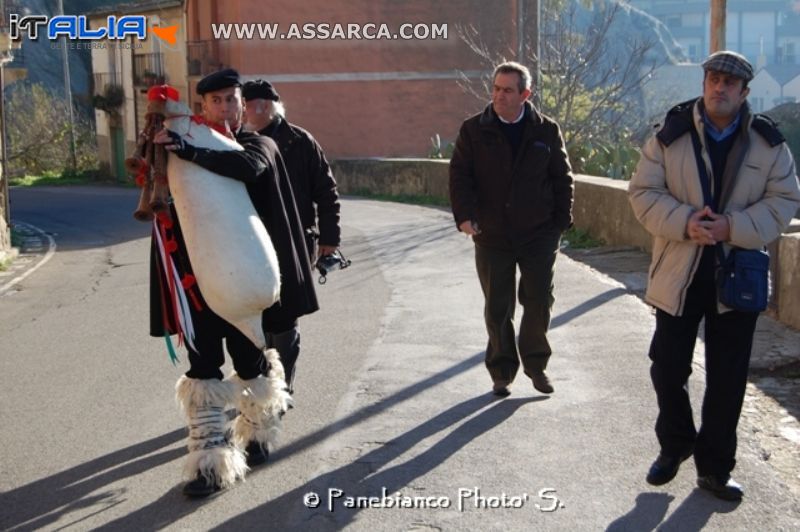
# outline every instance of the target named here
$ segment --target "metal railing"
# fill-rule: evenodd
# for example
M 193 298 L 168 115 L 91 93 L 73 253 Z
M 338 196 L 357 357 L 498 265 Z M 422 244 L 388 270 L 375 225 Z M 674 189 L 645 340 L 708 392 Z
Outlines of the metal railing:
M 133 82 L 135 86 L 146 87 L 163 84 L 167 82 L 164 66 L 163 53 L 147 53 L 143 54 L 133 54 Z
M 193 41 L 187 42 L 188 76 L 204 76 L 226 67 L 220 56 L 218 42 L 214 40 L 205 40 L 203 41 Z
M 108 73 L 93 73 L 93 95 L 104 95 L 105 87 L 110 86 L 122 86 L 122 76 L 120 72 L 112 72 Z

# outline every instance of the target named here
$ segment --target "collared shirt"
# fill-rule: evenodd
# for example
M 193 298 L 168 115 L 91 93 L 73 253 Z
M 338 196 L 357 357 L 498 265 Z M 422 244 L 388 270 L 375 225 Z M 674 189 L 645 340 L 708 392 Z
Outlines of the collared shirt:
M 525 106 L 523 105 L 517 118 L 512 122 L 510 122 L 504 119 L 498 114 L 497 116 L 499 120 L 503 123 L 508 124 L 515 124 L 522 120 L 524 116 L 525 112 Z
M 737 115 L 733 122 L 720 132 L 708 118 L 704 110 L 701 116 L 706 127 L 706 131 L 715 141 L 719 142 L 725 139 L 734 133 L 737 129 L 739 125 L 741 116 L 741 110 Z

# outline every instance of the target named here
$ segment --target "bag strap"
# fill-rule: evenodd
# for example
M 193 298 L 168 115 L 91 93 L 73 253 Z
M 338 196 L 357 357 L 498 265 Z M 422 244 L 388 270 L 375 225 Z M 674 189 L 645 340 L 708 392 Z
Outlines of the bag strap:
M 717 212 L 717 198 L 714 198 L 711 192 L 711 182 L 707 172 L 707 168 L 701 156 L 702 149 L 698 132 L 693 124 L 690 130 L 694 151 L 695 158 L 704 199 L 704 204 L 710 206 L 714 212 Z M 723 264 L 726 259 L 721 241 L 716 246 L 720 263 Z

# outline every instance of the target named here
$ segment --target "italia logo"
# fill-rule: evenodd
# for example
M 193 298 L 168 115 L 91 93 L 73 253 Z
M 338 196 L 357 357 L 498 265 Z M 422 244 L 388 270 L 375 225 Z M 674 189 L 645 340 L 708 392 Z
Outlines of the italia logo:
M 39 36 L 39 32 L 41 28 L 47 39 L 56 40 L 61 36 L 74 40 L 86 40 L 93 41 L 106 39 L 115 40 L 123 40 L 130 36 L 144 41 L 147 37 L 147 20 L 145 16 L 139 15 L 128 15 L 118 17 L 113 15 L 107 16 L 105 26 L 90 28 L 88 18 L 84 15 L 61 15 L 50 17 L 43 15 L 35 15 L 21 16 L 17 14 L 9 14 L 9 35 L 12 40 L 20 40 L 22 30 L 26 33 L 31 40 L 36 40 Z M 176 43 L 177 25 L 165 27 L 152 26 L 151 31 L 160 39 L 172 45 Z

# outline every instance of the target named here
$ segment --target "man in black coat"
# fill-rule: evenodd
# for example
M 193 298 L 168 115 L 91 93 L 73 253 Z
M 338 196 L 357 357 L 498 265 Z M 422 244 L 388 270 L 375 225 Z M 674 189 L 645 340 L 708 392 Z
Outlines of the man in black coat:
M 493 78 L 492 101 L 483 112 L 466 120 L 461 127 L 450 164 L 450 198 L 457 229 L 473 237 L 478 276 L 485 296 L 484 314 L 488 335 L 485 363 L 493 382 L 495 395 L 506 396 L 521 364 L 535 389 L 543 393 L 553 393 L 553 387 L 545 371 L 552 352 L 547 336 L 553 302 L 554 267 L 561 235 L 572 223 L 573 180 L 567 154 L 558 124 L 538 111 L 528 100 L 531 94 L 531 77 L 527 67 L 510 61 L 496 67 Z M 516 269 L 520 270 L 519 299 L 523 309 L 518 342 L 513 323 L 516 305 Z
M 283 104 L 278 93 L 268 81 L 260 80 L 246 82 L 242 89 L 245 106 L 246 127 L 272 139 L 277 143 L 288 171 L 305 235 L 309 255 L 314 262 L 317 258 L 335 253 L 340 244 L 340 208 L 336 183 L 322 148 L 309 132 L 287 121 Z M 279 324 L 267 324 L 265 331 L 270 346 L 278 349 L 285 367 L 289 389 L 293 390 L 296 363 L 300 349 L 300 337 L 296 321 Z
M 188 476 L 195 478 L 184 487 L 185 494 L 192 497 L 205 496 L 229 485 L 244 474 L 242 448 L 246 454 L 248 467 L 264 463 L 268 455 L 268 444 L 272 442 L 279 426 L 281 412 L 289 403 L 276 356 L 273 361 L 237 329 L 212 312 L 202 301 L 202 294 L 197 294 L 201 310 L 190 305 L 195 334 L 192 347 L 188 345 L 190 368 L 176 386 L 179 401 L 189 421 L 190 428 Z M 203 122 L 238 141 L 244 151 L 220 151 L 197 148 L 175 133 L 163 130 L 156 135 L 155 142 L 162 144 L 173 154 L 219 175 L 221 179 L 231 178 L 244 182 L 253 205 L 264 224 L 276 250 L 281 276 L 280 301 L 263 312 L 263 325 L 291 322 L 318 309 L 309 260 L 292 190 L 277 146 L 268 138 L 245 131 L 241 128 L 242 105 L 240 76 L 231 68 L 204 77 L 197 85 L 197 91 L 203 98 Z M 158 254 L 154 253 L 151 282 L 151 336 L 164 336 L 175 332 L 164 282 L 158 274 L 163 268 Z M 172 227 L 178 246 L 176 264 L 182 273 L 191 273 L 190 257 L 183 245 L 176 211 L 172 209 Z M 226 442 L 224 420 L 219 415 L 230 402 L 241 411 L 233 425 L 232 446 Z M 237 374 L 225 382 L 220 368 L 224 364 L 223 339 Z

